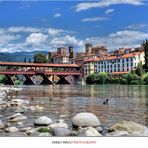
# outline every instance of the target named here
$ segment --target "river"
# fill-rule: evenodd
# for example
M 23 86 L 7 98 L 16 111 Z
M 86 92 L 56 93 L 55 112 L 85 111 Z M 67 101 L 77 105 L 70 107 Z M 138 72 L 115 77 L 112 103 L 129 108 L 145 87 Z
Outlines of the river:
M 140 123 L 144 125 L 148 126 L 148 86 L 142 86 L 110 85 L 82 85 L 84 86 L 78 85 L 74 86 L 64 85 L 52 85 L 48 86 L 18 86 L 23 88 L 22 90 L 14 94 L 10 94 L 12 98 L 23 99 L 29 100 L 31 102 L 30 106 L 38 106 L 40 109 L 31 112 L 27 112 L 28 121 L 28 125 L 32 124 L 34 119 L 35 119 L 42 115 L 45 115 L 55 120 L 60 118 L 61 114 L 62 115 L 66 116 L 65 120 L 71 127 L 71 120 L 77 113 L 82 112 L 90 112 L 95 114 L 100 120 L 102 124 L 106 127 L 108 127 L 122 120 L 129 120 Z M 7 109 L 0 113 L 5 117 L 11 115 L 13 110 Z M 103 105 L 103 101 L 109 98 L 109 105 Z

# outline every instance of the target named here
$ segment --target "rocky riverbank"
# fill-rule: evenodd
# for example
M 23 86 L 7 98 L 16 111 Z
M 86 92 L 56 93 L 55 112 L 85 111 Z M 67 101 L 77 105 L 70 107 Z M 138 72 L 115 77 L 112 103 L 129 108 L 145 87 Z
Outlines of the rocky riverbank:
M 27 122 L 30 119 L 27 115 L 28 111 L 30 113 L 36 110 L 42 109 L 39 107 L 41 106 L 31 106 L 30 101 L 23 99 L 18 99 L 14 98 L 9 94 L 14 93 L 15 93 L 21 90 L 20 88 L 14 88 L 2 87 L 4 88 L 0 88 L 0 136 L 148 136 L 148 128 L 145 126 L 141 125 L 141 124 L 130 121 L 122 121 L 108 128 L 103 127 L 100 120 L 97 116 L 93 114 L 88 112 L 84 112 L 76 114 L 72 119 L 71 123 L 72 127 L 71 127 L 65 122 L 66 115 L 61 115 L 58 120 L 53 118 L 53 117 L 42 115 L 43 116 L 38 116 L 36 119 L 32 120 L 32 123 L 28 125 Z M 8 109 L 12 111 L 10 116 L 3 116 L 3 110 Z

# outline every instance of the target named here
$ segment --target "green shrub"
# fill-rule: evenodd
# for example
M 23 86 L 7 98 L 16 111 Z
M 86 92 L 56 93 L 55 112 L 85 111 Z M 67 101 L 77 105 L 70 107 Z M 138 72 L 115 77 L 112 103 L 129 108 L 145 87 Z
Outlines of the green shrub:
M 94 73 L 89 75 L 86 77 L 86 82 L 87 84 L 91 84 L 96 83 L 97 79 L 97 74 Z
M 123 78 L 121 78 L 120 81 L 121 84 L 128 84 L 127 79 Z
M 108 78 L 108 74 L 105 72 L 101 72 L 103 73 L 99 73 L 98 76 L 99 80 L 98 78 L 100 84 L 105 84 Z
M 140 85 L 142 83 L 138 80 L 133 80 L 129 83 L 132 85 Z
M 0 75 L 0 83 L 5 84 L 5 83 L 7 80 L 6 76 L 4 75 Z
M 49 129 L 47 128 L 41 128 L 37 130 L 39 131 L 37 132 L 45 133 L 49 132 Z
M 15 82 L 15 85 L 20 85 L 21 83 L 21 81 L 19 80 L 15 80 L 14 84 Z
M 144 74 L 142 77 L 142 81 L 143 79 L 144 84 L 148 84 L 148 73 Z
M 112 84 L 120 84 L 120 78 L 108 78 L 107 83 Z

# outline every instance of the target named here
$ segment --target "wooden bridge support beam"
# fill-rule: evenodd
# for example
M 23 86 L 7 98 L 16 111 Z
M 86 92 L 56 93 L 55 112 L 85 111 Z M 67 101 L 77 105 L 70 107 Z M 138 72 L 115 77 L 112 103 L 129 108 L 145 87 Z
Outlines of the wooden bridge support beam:
M 35 85 L 31 78 L 33 75 L 24 74 L 24 75 L 26 79 L 23 83 L 23 85 Z
M 61 76 L 57 76 L 60 78 L 58 82 L 55 84 L 70 84 L 65 78 L 63 75 L 59 75 Z
M 6 83 L 4 84 L 9 85 L 14 85 L 15 84 L 12 78 L 14 75 L 10 74 L 5 74 L 5 75 L 7 79 Z
M 62 76 L 57 76 L 61 79 L 55 84 L 67 84 L 74 85 L 75 83 L 75 77 L 72 75 L 65 76 L 61 75 Z
M 42 85 L 49 85 L 53 84 L 49 79 L 47 75 L 43 74 L 41 74 L 41 75 L 43 79 L 43 81 L 39 84 Z

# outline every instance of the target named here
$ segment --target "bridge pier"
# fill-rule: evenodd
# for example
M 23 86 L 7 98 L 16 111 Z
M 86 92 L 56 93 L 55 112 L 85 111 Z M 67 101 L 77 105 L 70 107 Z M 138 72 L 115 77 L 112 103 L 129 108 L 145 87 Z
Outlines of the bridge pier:
M 31 78 L 33 75 L 25 74 L 24 75 L 26 79 L 23 83 L 23 85 L 35 85 Z
M 12 78 L 14 75 L 12 74 L 5 74 L 5 75 L 7 79 L 6 83 L 4 84 L 9 85 L 14 85 L 15 84 Z

